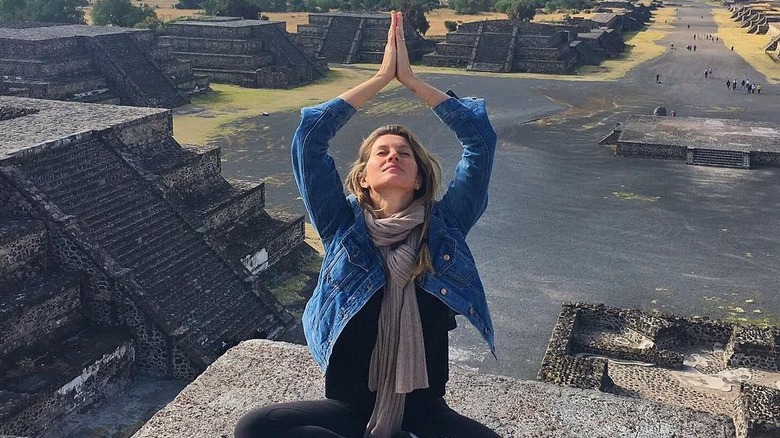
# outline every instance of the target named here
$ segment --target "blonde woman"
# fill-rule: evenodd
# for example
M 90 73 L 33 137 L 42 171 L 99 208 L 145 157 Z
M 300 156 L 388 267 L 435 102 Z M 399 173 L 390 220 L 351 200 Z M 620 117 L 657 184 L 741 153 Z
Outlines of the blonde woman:
M 417 77 L 411 67 L 405 42 L 401 14 L 393 12 L 383 61 L 375 76 L 328 102 L 302 109 L 302 119 L 292 142 L 293 171 L 312 223 L 323 240 L 325 255 L 317 286 L 302 318 L 310 353 L 325 372 L 326 399 L 272 405 L 247 413 L 236 426 L 236 437 L 455 438 L 490 438 L 499 436 L 486 427 L 449 409 L 443 398 L 448 377 L 448 331 L 455 327 L 455 314 L 464 315 L 482 335 L 493 353 L 493 328 L 481 281 L 464 238 L 485 209 L 497 138 L 486 114 L 484 100 L 447 95 Z M 397 125 L 380 126 L 364 140 L 346 179 L 347 197 L 332 157 L 328 153 L 329 142 L 352 115 L 394 79 L 399 81 L 428 106 L 455 133 L 464 150 L 453 180 L 441 199 L 437 200 L 441 171 L 438 161 L 407 128 Z

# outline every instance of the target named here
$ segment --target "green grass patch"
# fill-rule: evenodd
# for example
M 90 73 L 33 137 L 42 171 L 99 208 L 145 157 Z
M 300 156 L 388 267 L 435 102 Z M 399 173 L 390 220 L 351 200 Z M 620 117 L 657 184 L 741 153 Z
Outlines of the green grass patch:
M 371 72 L 360 69 L 332 68 L 325 77 L 315 83 L 289 90 L 243 88 L 236 85 L 211 83 L 212 92 L 193 98 L 192 103 L 178 108 L 174 112 L 174 137 L 179 143 L 203 145 L 218 137 L 232 134 L 243 130 L 241 124 L 235 124 L 243 119 L 261 116 L 264 112 L 273 117 L 274 113 L 289 111 L 328 100 L 348 90 L 372 76 L 376 70 L 376 65 Z M 228 128 L 226 125 L 236 125 Z

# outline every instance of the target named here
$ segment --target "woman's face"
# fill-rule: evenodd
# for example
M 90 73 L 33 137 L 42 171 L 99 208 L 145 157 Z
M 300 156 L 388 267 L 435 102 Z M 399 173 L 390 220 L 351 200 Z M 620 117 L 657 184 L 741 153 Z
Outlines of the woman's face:
M 404 137 L 393 134 L 379 136 L 372 146 L 361 182 L 362 187 L 380 195 L 384 193 L 401 192 L 413 195 L 419 181 L 418 168 L 412 148 Z

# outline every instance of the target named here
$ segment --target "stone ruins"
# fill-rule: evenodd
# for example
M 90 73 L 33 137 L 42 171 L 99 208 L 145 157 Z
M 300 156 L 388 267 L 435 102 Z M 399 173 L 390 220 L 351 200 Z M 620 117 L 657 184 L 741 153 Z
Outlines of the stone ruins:
M 423 56 L 423 64 L 430 66 L 463 67 L 471 71 L 500 72 L 522 72 L 564 74 L 571 73 L 577 62 L 577 53 L 569 44 L 574 41 L 571 33 L 552 25 L 527 22 L 516 22 L 508 20 L 486 20 L 477 22 L 463 23 L 457 31 L 447 33 L 445 42 L 436 45 L 436 52 Z
M 739 22 L 741 27 L 746 29 L 747 33 L 762 35 L 767 35 L 771 38 L 763 48 L 766 54 L 776 62 L 780 62 L 780 8 L 776 5 L 770 3 L 754 4 L 732 3 L 728 8 L 732 13 L 731 17 L 735 22 Z
M 247 87 L 270 88 L 291 88 L 310 83 L 324 76 L 328 65 L 324 58 L 312 56 L 303 50 L 285 30 L 285 22 L 252 20 L 230 17 L 209 17 L 170 23 L 164 29 L 160 41 L 171 46 L 174 57 L 191 62 L 194 72 L 209 77 L 211 81 L 231 83 Z
M 192 380 L 230 346 L 249 338 L 275 339 L 295 322 L 258 278 L 258 274 L 301 245 L 304 232 L 304 216 L 265 211 L 264 184 L 223 179 L 219 147 L 203 150 L 181 146 L 173 139 L 171 110 L 90 104 L 0 96 L 0 261 L 0 434 L 33 436 L 58 416 L 92 403 L 124 383 L 137 372 L 160 377 Z
M 780 167 L 780 129 L 776 124 L 764 122 L 750 122 L 732 119 L 717 119 L 694 117 L 669 117 L 632 115 L 623 123 L 619 123 L 606 134 L 598 144 L 615 145 L 615 154 L 624 157 L 684 160 L 686 164 L 707 166 L 739 168 Z
M 762 438 L 777 437 L 780 432 L 780 344 L 780 328 L 745 326 L 697 317 L 683 318 L 670 315 L 653 315 L 637 311 L 583 303 L 565 303 L 551 337 L 538 377 L 542 381 L 586 389 L 593 389 L 625 396 L 645 398 L 676 406 L 732 417 L 738 438 Z
M 390 16 L 385 14 L 331 13 L 321 13 L 319 14 L 309 14 L 308 24 L 298 25 L 297 32 L 294 36 L 297 42 L 314 55 L 326 58 L 328 62 L 348 64 L 357 63 L 381 63 L 390 23 Z M 405 19 L 404 26 L 405 37 L 411 61 L 419 61 L 423 54 L 433 51 L 433 42 L 426 40 L 415 31 Z
M 168 46 L 160 44 L 154 31 L 80 25 L 57 25 L 36 23 L 0 22 L 0 94 L 16 96 L 90 103 L 104 103 L 151 107 L 173 108 L 189 102 L 189 96 L 208 90 L 208 77 L 194 74 L 189 62 L 176 59 Z
M 423 65 L 457 67 L 472 71 L 497 72 L 522 72 L 560 74 L 570 74 L 577 65 L 587 64 L 598 65 L 605 59 L 618 56 L 625 48 L 621 32 L 641 29 L 649 21 L 654 3 L 651 7 L 627 2 L 601 2 L 598 10 L 609 11 L 595 14 L 592 18 L 573 17 L 560 24 L 550 24 L 503 20 L 488 20 L 461 24 L 458 30 L 446 34 L 445 41 L 437 44 L 435 52 L 423 56 Z M 622 8 L 615 11 L 607 8 Z

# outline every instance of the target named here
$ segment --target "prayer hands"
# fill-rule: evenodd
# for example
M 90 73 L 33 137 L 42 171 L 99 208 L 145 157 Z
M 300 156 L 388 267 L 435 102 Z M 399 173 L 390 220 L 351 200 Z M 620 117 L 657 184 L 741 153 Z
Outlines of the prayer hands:
M 407 87 L 416 78 L 410 64 L 408 52 L 405 41 L 403 21 L 403 17 L 402 13 L 393 11 L 391 14 L 391 23 L 388 33 L 387 43 L 385 49 L 382 63 L 376 75 L 389 83 L 394 78 Z

